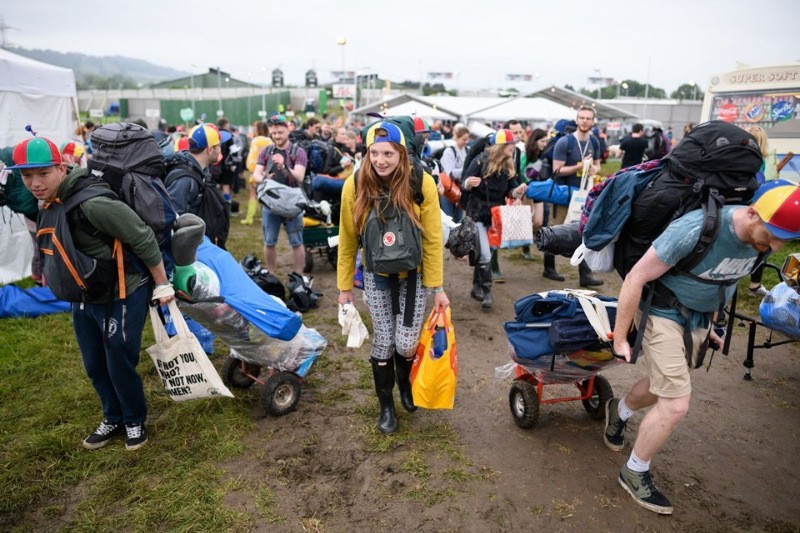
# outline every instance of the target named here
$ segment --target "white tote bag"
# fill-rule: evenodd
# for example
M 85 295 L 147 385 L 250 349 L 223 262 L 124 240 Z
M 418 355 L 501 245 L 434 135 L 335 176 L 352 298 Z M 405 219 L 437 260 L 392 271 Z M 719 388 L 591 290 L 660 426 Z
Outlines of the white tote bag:
M 589 176 L 590 161 L 585 161 L 583 167 L 582 179 L 580 189 L 573 192 L 570 201 L 564 223 L 567 224 L 579 221 L 588 193 L 591 188 L 592 181 L 591 176 Z
M 196 337 L 192 334 L 174 300 L 169 305 L 170 315 L 177 331 L 175 336 L 169 337 L 156 308 L 150 306 L 150 317 L 153 328 L 156 344 L 146 350 L 151 358 L 171 399 L 178 402 L 196 399 L 223 396 L 234 397 L 222 381 Z

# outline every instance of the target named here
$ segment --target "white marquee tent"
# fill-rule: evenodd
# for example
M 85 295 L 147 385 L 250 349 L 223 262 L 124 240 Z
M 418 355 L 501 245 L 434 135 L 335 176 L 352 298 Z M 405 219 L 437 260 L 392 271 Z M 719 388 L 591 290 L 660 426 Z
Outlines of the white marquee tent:
M 71 138 L 77 126 L 77 98 L 74 74 L 72 70 L 43 63 L 0 49 L 0 147 L 13 145 L 30 135 L 23 129 L 29 123 L 38 135 L 47 137 L 59 144 Z

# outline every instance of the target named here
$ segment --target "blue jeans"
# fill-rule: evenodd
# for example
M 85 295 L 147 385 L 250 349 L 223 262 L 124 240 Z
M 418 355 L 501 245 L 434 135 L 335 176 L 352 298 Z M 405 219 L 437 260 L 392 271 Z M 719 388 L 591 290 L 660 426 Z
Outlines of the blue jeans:
M 265 205 L 262 209 L 262 230 L 265 246 L 275 246 L 278 240 L 278 236 L 281 225 L 285 226 L 291 248 L 295 248 L 303 245 L 303 229 L 304 225 L 302 212 L 292 219 L 284 218 L 277 215 L 273 215 Z
M 446 214 L 452 217 L 455 224 L 460 223 L 463 218 L 464 214 L 464 210 L 459 206 L 453 203 L 442 195 L 439 198 L 440 205 L 440 209 Z
M 148 312 L 149 287 L 145 285 L 138 288 L 123 301 L 115 301 L 111 307 L 108 345 L 104 341 L 104 327 L 107 311 L 107 304 L 84 304 L 72 303 L 72 315 L 73 327 L 82 356 L 85 369 L 100 400 L 104 417 L 112 424 L 129 424 L 144 423 L 147 411 L 142 382 L 136 370 L 140 355 L 142 332 Z M 123 305 L 126 310 L 123 317 Z

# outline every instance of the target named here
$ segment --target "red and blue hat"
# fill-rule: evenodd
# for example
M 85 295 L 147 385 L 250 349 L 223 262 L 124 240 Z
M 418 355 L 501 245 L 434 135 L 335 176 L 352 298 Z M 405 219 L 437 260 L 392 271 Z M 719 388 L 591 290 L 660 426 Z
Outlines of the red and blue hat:
M 776 237 L 783 240 L 800 239 L 800 185 L 784 179 L 778 179 L 763 184 L 757 191 L 754 197 L 752 205 L 768 230 Z
M 495 133 L 491 135 L 490 140 L 490 145 L 499 145 L 512 143 L 516 143 L 513 133 L 508 129 L 500 129 Z
M 377 122 L 367 129 L 364 146 L 368 147 L 375 143 L 384 142 L 392 142 L 406 147 L 404 135 L 398 126 L 390 122 Z
M 34 137 L 21 142 L 15 146 L 12 155 L 14 165 L 6 168 L 13 169 L 20 169 L 43 168 L 61 164 L 62 160 L 59 148 L 51 141 L 43 137 Z
M 192 150 L 202 149 L 212 147 L 226 142 L 232 138 L 231 133 L 225 130 L 219 130 L 216 125 L 203 123 L 192 129 L 189 134 L 189 145 Z

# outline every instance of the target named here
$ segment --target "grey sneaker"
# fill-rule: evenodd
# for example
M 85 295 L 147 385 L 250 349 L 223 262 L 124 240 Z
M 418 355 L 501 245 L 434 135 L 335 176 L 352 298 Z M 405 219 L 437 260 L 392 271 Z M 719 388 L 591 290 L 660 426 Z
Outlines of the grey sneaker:
M 650 472 L 636 472 L 632 471 L 625 465 L 621 470 L 618 479 L 620 484 L 632 497 L 640 506 L 659 514 L 673 514 L 673 507 L 669 500 L 654 486 Z
M 613 451 L 621 451 L 624 447 L 624 434 L 627 422 L 622 420 L 618 415 L 618 407 L 621 399 L 613 398 L 606 402 L 605 409 L 605 429 L 603 439 L 607 447 Z
M 129 424 L 125 426 L 126 434 L 126 438 L 125 442 L 126 450 L 136 450 L 142 447 L 146 443 L 148 439 L 144 424 Z
M 104 419 L 95 431 L 85 439 L 82 442 L 83 447 L 90 450 L 98 449 L 104 446 L 113 438 L 123 432 L 124 426 L 121 424 L 113 424 Z

